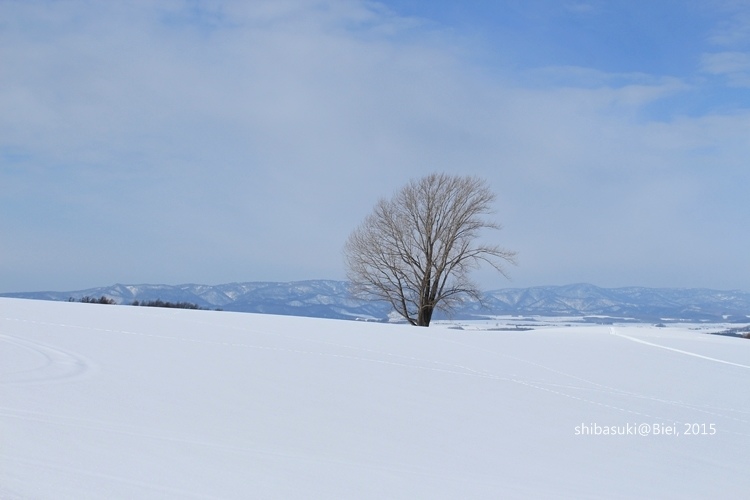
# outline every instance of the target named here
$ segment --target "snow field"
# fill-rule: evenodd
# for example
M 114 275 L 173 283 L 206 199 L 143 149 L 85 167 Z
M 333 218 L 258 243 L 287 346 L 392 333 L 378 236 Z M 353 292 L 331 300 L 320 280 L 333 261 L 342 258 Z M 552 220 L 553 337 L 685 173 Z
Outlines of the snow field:
M 710 335 L 678 327 L 656 328 L 645 325 L 577 325 L 516 332 L 449 329 L 445 324 L 428 328 L 280 316 L 0 299 L 0 498 L 48 499 L 153 498 L 405 498 L 742 498 L 750 488 L 747 452 L 750 442 L 750 341 Z M 651 429 L 643 435 L 626 434 L 644 423 Z M 592 434 L 606 428 L 626 435 Z

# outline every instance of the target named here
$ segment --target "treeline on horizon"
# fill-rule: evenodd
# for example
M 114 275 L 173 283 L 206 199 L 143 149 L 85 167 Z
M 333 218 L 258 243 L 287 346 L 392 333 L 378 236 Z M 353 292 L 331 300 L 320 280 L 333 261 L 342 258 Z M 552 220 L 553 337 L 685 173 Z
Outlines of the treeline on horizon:
M 201 310 L 208 310 L 208 308 L 201 307 L 196 304 L 188 302 L 176 302 L 164 301 L 160 299 L 155 300 L 141 301 L 135 300 L 129 305 L 136 306 L 170 308 Z M 68 301 L 73 302 L 114 305 L 118 303 L 114 299 L 104 296 L 98 298 L 86 296 L 76 299 L 70 297 Z M 217 307 L 216 311 L 220 311 L 221 309 Z
M 733 328 L 721 332 L 722 335 L 735 336 L 747 339 L 750 339 L 750 325 L 745 327 Z

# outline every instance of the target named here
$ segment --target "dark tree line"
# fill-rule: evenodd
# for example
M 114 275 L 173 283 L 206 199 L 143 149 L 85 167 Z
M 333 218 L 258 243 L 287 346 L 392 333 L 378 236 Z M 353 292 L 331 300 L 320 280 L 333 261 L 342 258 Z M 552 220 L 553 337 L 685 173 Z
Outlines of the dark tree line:
M 84 296 L 77 300 L 72 297 L 70 297 L 68 301 L 71 302 L 91 303 L 100 304 L 116 304 L 115 300 L 102 295 L 100 298 L 96 298 L 87 296 Z
M 131 305 L 137 306 L 154 307 L 170 308 L 189 309 L 198 310 L 205 309 L 196 304 L 187 302 L 176 302 L 164 301 L 160 299 L 145 301 L 141 301 L 135 300 Z
M 181 302 L 176 302 L 164 301 L 160 299 L 155 300 L 141 301 L 135 300 L 130 305 L 137 306 L 170 308 L 172 308 L 199 310 L 205 310 L 208 308 L 203 308 L 196 304 L 183 301 Z M 67 300 L 70 302 L 76 302 L 98 304 L 117 304 L 114 299 L 104 296 L 98 298 L 87 296 L 85 296 L 78 299 L 71 297 Z

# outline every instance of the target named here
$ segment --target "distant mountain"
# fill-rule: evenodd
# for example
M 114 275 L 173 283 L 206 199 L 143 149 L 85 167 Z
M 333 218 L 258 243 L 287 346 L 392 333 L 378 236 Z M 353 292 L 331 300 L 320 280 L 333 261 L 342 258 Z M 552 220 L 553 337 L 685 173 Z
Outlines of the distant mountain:
M 390 309 L 387 303 L 357 300 L 350 296 L 347 282 L 328 280 L 311 280 L 295 282 L 252 282 L 215 285 L 188 284 L 176 285 L 152 285 L 148 284 L 132 285 L 116 284 L 112 286 L 65 292 L 36 292 L 0 294 L 3 297 L 10 297 L 60 301 L 77 300 L 83 297 L 109 297 L 119 304 L 157 300 L 172 302 L 188 302 L 204 308 L 232 311 L 342 319 L 355 319 L 381 321 L 387 320 Z
M 635 287 L 619 288 L 602 288 L 587 284 L 503 289 L 485 292 L 482 306 L 477 302 L 467 302 L 452 315 L 457 319 L 483 318 L 498 315 L 586 316 L 596 321 L 603 321 L 607 318 L 638 321 L 667 321 L 672 320 L 750 322 L 750 293 L 739 291 L 720 291 L 704 289 L 663 289 Z M 347 282 L 327 280 L 312 280 L 295 282 L 259 282 L 233 283 L 213 286 L 196 284 L 170 285 L 117 285 L 70 292 L 37 292 L 0 294 L 0 296 L 49 300 L 64 300 L 106 296 L 121 304 L 160 299 L 171 302 L 189 302 L 205 308 L 233 311 L 345 319 L 384 321 L 388 320 L 391 309 L 387 303 L 354 299 L 350 294 Z
M 485 306 L 495 314 L 519 314 L 553 316 L 562 315 L 604 316 L 645 321 L 670 320 L 725 321 L 750 322 L 750 293 L 739 291 L 721 291 L 705 289 L 680 289 L 631 287 L 606 289 L 587 284 L 572 284 L 574 285 L 537 287 L 522 289 L 503 289 L 485 293 Z

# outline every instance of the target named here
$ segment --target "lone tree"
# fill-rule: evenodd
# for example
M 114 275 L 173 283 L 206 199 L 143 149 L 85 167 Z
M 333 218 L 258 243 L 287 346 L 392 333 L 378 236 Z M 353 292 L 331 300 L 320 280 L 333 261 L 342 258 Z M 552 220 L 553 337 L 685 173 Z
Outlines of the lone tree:
M 516 253 L 493 245 L 483 245 L 476 242 L 481 230 L 502 228 L 498 223 L 484 218 L 493 212 L 490 204 L 496 199 L 484 180 L 475 177 L 432 174 L 417 180 L 413 180 L 389 199 L 380 199 L 372 212 L 349 237 L 344 248 L 344 255 L 353 292 L 357 296 L 386 300 L 412 325 L 429 326 L 434 309 L 448 311 L 466 298 L 480 299 L 480 291 L 469 277 L 469 272 L 484 262 L 492 266 L 502 275 L 507 277 L 503 263 L 515 263 Z

